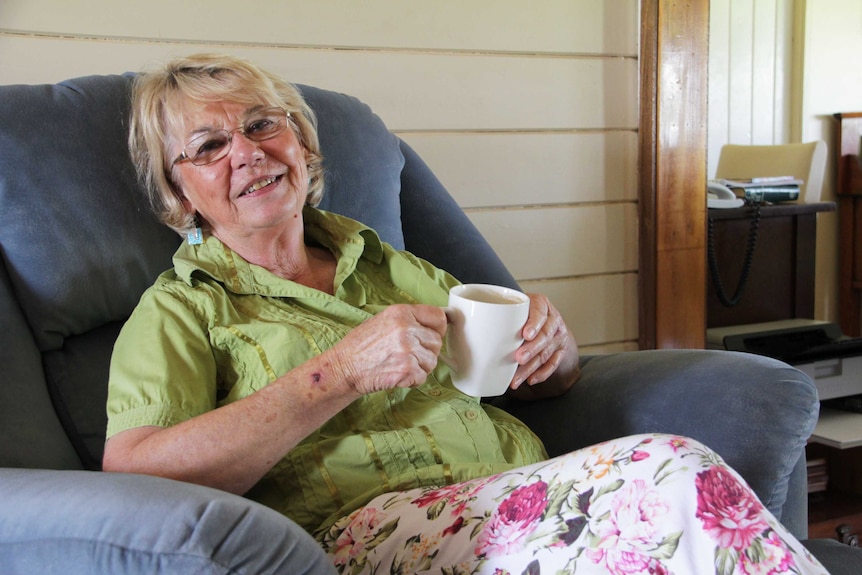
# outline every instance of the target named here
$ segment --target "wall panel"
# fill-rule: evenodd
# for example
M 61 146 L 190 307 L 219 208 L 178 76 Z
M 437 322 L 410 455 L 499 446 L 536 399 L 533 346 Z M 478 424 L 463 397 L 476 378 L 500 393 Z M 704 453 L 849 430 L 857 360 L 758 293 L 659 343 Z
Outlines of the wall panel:
M 518 280 L 565 277 L 592 274 L 627 272 L 637 270 L 637 212 L 634 204 L 601 204 L 582 207 L 557 207 L 503 210 L 469 210 L 468 215 Z
M 638 18 L 637 0 L 498 0 L 488 1 L 436 0 L 432 3 L 396 0 L 318 0 L 314 2 L 291 0 L 245 0 L 241 3 L 220 1 L 198 2 L 167 0 L 129 0 L 119 4 L 114 0 L 5 0 L 0 6 L 0 25 L 2 29 L 66 36 L 149 39 L 182 43 L 241 43 L 286 47 L 320 46 L 337 48 L 433 50 L 438 51 L 489 51 L 545 54 L 605 54 L 635 56 L 637 52 Z
M 593 132 L 531 133 L 436 133 L 432 134 L 400 133 L 401 137 L 422 156 L 463 207 L 512 206 L 542 204 L 569 204 L 613 201 L 637 201 L 637 135 L 635 131 L 602 131 Z
M 710 13 L 708 177 L 714 176 L 721 146 L 728 143 L 739 144 L 779 144 L 791 142 L 789 132 L 791 109 L 790 97 L 793 0 L 710 0 Z
M 595 129 L 635 127 L 637 122 L 636 93 L 636 61 L 629 59 L 602 60 L 591 58 L 538 59 L 533 57 L 486 55 L 418 54 L 351 50 L 285 49 L 208 45 L 184 46 L 130 42 L 113 43 L 107 53 L 104 41 L 8 36 L 0 38 L 0 54 L 20 54 L 17 58 L 0 58 L 0 77 L 26 82 L 52 82 L 74 75 L 138 70 L 141 66 L 161 61 L 175 55 L 198 51 L 230 50 L 232 54 L 251 60 L 295 82 L 305 83 L 348 93 L 368 102 L 393 130 L 519 130 L 567 128 Z M 608 83 L 622 88 L 608 95 L 604 87 Z
M 581 349 L 594 346 L 625 345 L 637 338 L 636 310 L 637 306 L 637 274 L 632 273 L 615 274 L 533 282 L 523 282 L 522 286 L 525 291 L 542 293 L 547 295 L 566 319 Z M 583 301 L 591 301 L 594 305 L 588 306 L 578 305 Z
M 754 78 L 764 73 L 764 70 L 754 71 L 754 48 L 755 32 L 753 19 L 754 3 L 747 0 L 730 0 L 729 60 L 729 110 L 728 137 L 732 143 L 748 143 L 752 141 L 752 127 L 753 111 L 752 107 Z

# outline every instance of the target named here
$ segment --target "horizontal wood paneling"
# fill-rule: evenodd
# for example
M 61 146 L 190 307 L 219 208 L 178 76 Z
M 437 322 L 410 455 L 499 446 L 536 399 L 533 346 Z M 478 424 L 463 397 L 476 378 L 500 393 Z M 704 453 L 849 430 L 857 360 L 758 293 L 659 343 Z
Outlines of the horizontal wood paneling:
M 392 130 L 503 130 L 575 128 L 586 129 L 636 127 L 636 60 L 627 59 L 558 58 L 544 59 L 510 56 L 417 54 L 405 53 L 228 47 L 233 54 L 246 58 L 290 80 L 348 93 L 369 103 Z M 15 58 L 0 58 L 0 80 L 8 82 L 55 82 L 73 75 L 134 71 L 151 62 L 190 52 L 188 46 L 123 42 L 106 47 L 102 41 L 51 39 L 0 35 L 0 54 L 17 54 Z M 225 51 L 224 45 L 194 45 L 194 51 Z M 607 93 L 607 84 L 621 86 L 621 90 Z
M 544 204 L 568 204 L 613 201 L 635 201 L 637 197 L 637 134 L 633 131 L 603 131 L 591 133 L 520 133 L 502 134 L 452 133 L 432 134 L 400 133 L 401 137 L 420 154 L 463 207 L 510 206 Z
M 637 53 L 637 0 L 498 0 L 488 1 L 435 0 L 431 2 L 380 0 L 318 0 L 313 2 L 293 0 L 245 0 L 241 3 L 158 0 L 117 2 L 113 0 L 5 0 L 0 6 L 0 28 L 5 29 L 68 35 L 119 37 L 211 43 L 242 42 L 269 45 L 418 49 L 448 51 L 458 50 L 545 53 L 623 54 L 633 56 Z
M 468 210 L 468 215 L 519 281 L 544 278 L 554 278 L 609 273 L 629 272 L 637 269 L 637 205 L 624 203 L 552 208 L 509 210 Z
M 526 291 L 546 294 L 557 308 L 574 334 L 579 346 L 612 345 L 625 344 L 637 339 L 637 310 L 638 306 L 637 285 L 637 274 L 633 273 L 616 274 L 545 281 L 531 281 L 521 282 L 521 287 Z M 582 304 L 590 301 L 590 305 Z

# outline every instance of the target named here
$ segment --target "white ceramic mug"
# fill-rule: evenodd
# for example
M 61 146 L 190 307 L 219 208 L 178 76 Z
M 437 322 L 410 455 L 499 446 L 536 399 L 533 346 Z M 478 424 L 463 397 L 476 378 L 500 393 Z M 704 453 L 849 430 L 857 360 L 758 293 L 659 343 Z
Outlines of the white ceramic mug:
M 465 284 L 450 289 L 447 311 L 449 323 L 446 339 L 446 351 L 441 357 L 452 369 L 452 381 L 456 388 L 468 395 L 479 397 L 501 396 L 508 387 L 517 368 L 514 354 L 523 342 L 522 331 L 529 314 L 529 297 L 522 292 L 506 287 L 482 284 Z

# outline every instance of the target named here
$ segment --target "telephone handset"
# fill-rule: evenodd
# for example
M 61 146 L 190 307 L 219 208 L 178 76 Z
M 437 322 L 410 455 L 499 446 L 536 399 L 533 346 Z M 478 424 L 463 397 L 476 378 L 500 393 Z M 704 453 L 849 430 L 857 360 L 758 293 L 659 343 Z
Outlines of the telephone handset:
M 745 203 L 742 199 L 737 197 L 731 189 L 715 181 L 707 181 L 707 204 L 708 208 L 735 208 L 740 207 Z

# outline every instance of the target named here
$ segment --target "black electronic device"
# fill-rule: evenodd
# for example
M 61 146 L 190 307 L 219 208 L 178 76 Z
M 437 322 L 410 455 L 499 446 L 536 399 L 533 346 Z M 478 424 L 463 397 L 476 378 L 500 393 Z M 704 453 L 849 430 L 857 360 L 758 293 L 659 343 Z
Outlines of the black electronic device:
M 742 351 L 777 358 L 792 364 L 798 364 L 833 358 L 862 355 L 862 338 L 851 338 L 844 336 L 839 326 L 834 323 L 817 323 L 819 324 L 782 328 L 772 330 L 726 335 L 723 340 L 725 350 Z

